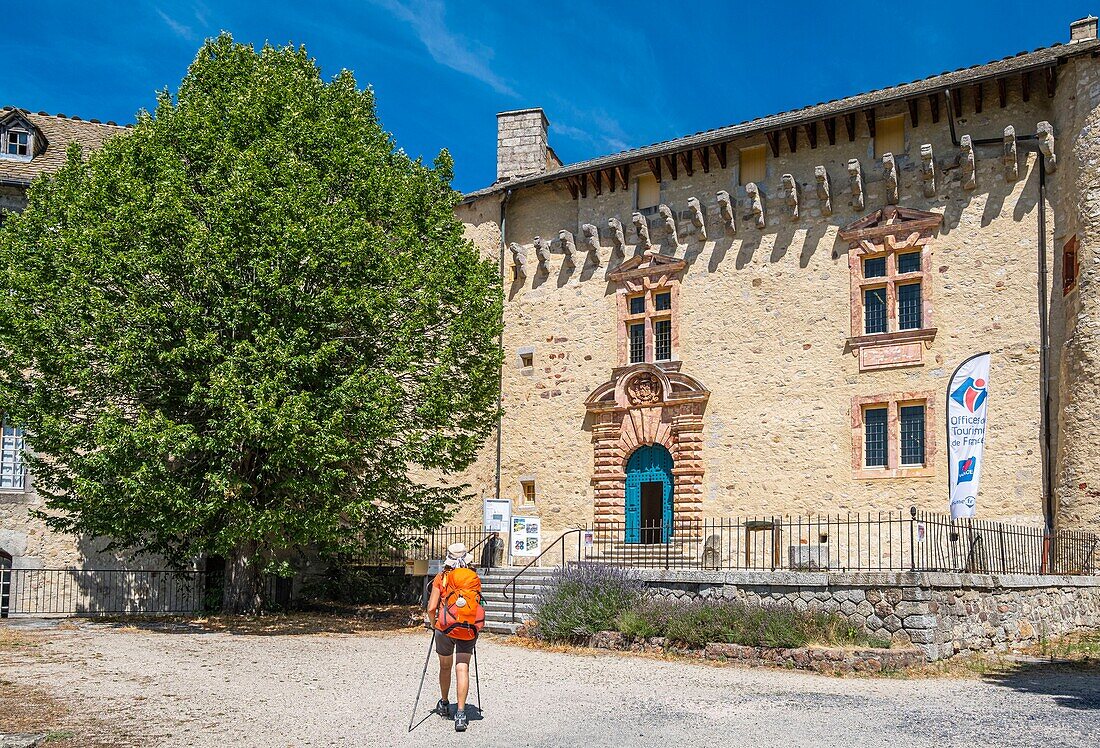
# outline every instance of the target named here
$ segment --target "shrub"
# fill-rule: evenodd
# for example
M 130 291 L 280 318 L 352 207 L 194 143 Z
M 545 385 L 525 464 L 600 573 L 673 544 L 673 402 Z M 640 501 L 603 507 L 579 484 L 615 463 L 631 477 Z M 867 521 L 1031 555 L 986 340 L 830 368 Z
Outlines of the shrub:
M 617 618 L 618 630 L 625 635 L 640 638 L 659 636 L 690 646 L 700 646 L 712 642 L 732 643 L 753 646 L 791 648 L 814 643 L 848 645 L 885 644 L 880 640 L 871 641 L 866 634 L 840 616 L 813 611 L 797 611 L 788 606 L 752 604 L 724 601 L 699 601 L 680 603 L 650 599 L 641 602 Z
M 588 637 L 597 632 L 615 628 L 617 619 L 640 603 L 644 588 L 641 582 L 628 571 L 599 565 L 586 564 L 580 566 L 566 567 L 559 571 L 554 580 L 535 601 L 536 636 L 547 641 L 573 641 Z

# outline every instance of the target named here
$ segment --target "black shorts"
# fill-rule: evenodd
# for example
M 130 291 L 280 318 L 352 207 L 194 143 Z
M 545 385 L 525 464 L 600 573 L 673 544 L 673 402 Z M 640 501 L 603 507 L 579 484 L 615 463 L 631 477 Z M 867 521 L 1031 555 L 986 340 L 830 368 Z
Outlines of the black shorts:
M 435 634 L 435 646 L 438 656 L 447 657 L 454 655 L 456 651 L 460 655 L 472 655 L 476 642 L 476 638 L 469 640 L 457 640 L 437 631 Z

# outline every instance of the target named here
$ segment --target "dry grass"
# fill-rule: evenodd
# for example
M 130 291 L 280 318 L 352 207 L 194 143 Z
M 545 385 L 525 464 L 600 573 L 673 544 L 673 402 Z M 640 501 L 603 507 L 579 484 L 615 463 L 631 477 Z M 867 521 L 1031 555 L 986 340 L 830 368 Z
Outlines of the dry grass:
M 0 677 L 0 731 L 8 733 L 46 734 L 45 744 L 53 748 L 116 748 L 121 745 L 138 747 L 144 742 L 131 734 L 125 726 L 109 724 L 96 715 L 79 714 L 40 687 L 20 685 Z M 0 628 L 0 672 L 17 667 L 28 659 L 40 657 L 43 636 L 21 632 L 8 628 Z

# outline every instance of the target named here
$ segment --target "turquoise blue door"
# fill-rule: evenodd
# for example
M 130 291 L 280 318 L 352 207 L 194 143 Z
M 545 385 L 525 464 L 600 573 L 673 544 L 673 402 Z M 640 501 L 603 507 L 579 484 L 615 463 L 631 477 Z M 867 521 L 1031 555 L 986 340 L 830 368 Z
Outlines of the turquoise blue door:
M 661 523 L 661 542 L 667 543 L 671 535 L 673 515 L 673 497 L 672 456 L 662 445 L 640 446 L 629 458 L 626 473 L 625 518 L 626 519 L 626 543 L 641 543 L 643 536 L 643 526 L 648 527 Z M 659 516 L 643 516 L 643 484 L 659 484 L 651 487 L 661 489 L 661 502 Z

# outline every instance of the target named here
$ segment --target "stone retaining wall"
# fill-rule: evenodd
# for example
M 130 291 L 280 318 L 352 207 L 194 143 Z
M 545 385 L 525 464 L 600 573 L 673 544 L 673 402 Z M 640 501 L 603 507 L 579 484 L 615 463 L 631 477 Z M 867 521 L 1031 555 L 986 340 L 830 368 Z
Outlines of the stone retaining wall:
M 841 573 L 641 570 L 642 579 L 656 596 L 666 599 L 719 599 L 790 605 L 797 610 L 816 610 L 840 614 L 875 636 L 891 640 L 896 647 L 915 646 L 931 661 L 973 651 L 1003 651 L 1081 629 L 1100 629 L 1100 577 L 996 575 L 978 575 L 943 573 Z
M 850 649 L 822 647 L 778 648 L 758 647 L 724 643 L 709 643 L 703 647 L 687 648 L 671 646 L 666 638 L 656 637 L 643 640 L 629 639 L 618 632 L 604 631 L 590 637 L 589 646 L 600 649 L 662 653 L 666 652 L 718 661 L 732 661 L 751 666 L 786 667 L 839 675 L 860 672 L 880 673 L 897 671 L 923 664 L 924 658 L 919 651 L 912 649 L 880 649 L 876 648 Z

